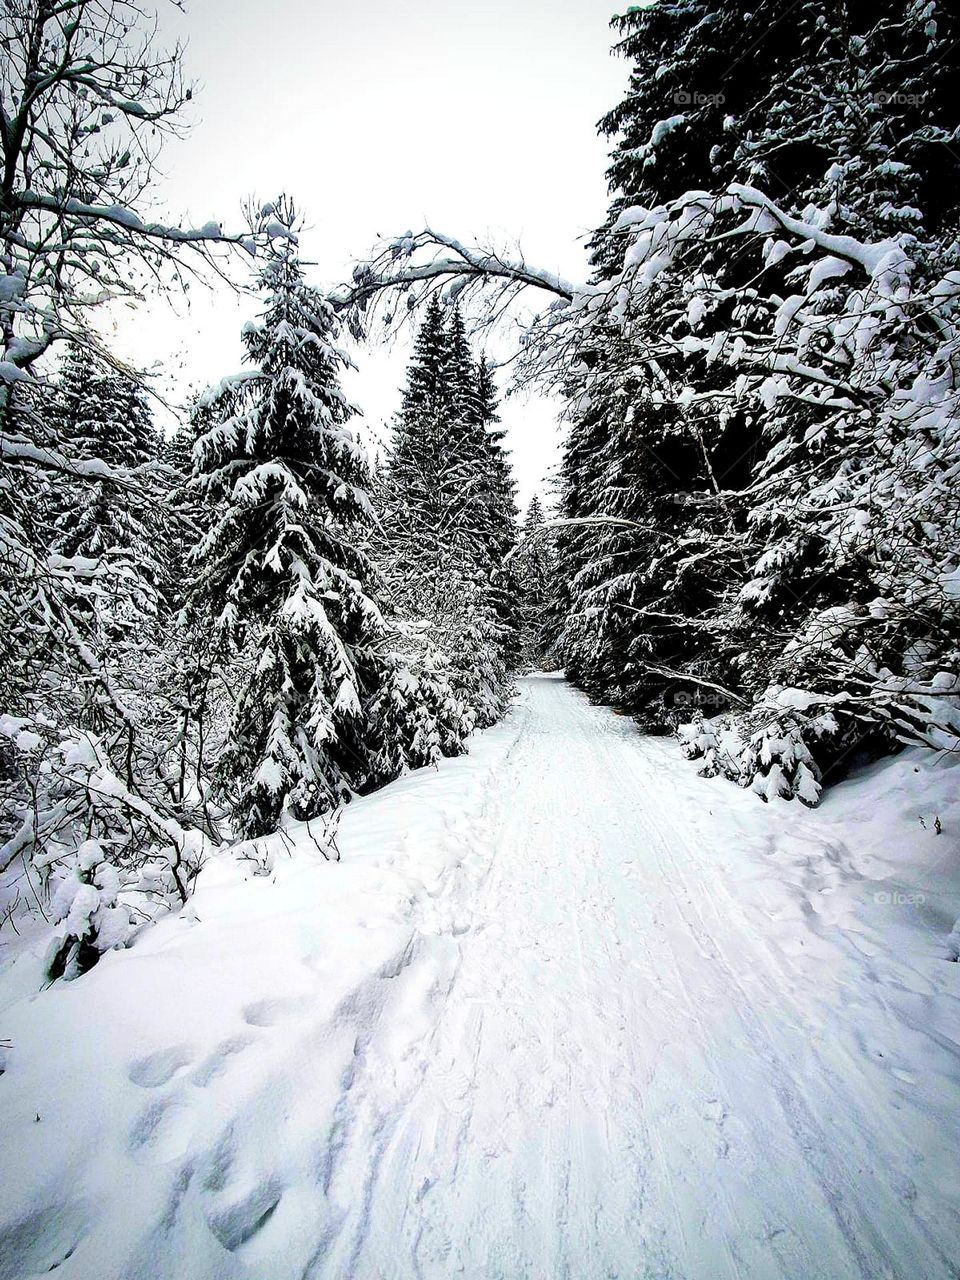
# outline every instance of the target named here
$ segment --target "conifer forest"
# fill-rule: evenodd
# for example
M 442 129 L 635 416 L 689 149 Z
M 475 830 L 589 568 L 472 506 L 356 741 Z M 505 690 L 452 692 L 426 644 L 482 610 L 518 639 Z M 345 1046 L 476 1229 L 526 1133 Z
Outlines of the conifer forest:
M 649 0 L 612 15 L 596 0 L 367 5 L 156 0 L 0 0 L 0 1280 L 679 1280 L 947 1280 L 960 1274 L 960 84 L 960 12 L 943 0 Z M 243 198 L 219 198 L 228 170 Z

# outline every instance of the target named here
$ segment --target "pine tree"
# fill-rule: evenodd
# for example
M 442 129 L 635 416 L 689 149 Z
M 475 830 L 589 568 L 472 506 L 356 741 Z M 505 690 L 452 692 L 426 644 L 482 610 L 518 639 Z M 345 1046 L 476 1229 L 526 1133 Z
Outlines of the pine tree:
M 443 310 L 435 297 L 427 310 L 417 336 L 403 400 L 384 476 L 386 496 L 383 523 L 390 550 L 388 563 L 394 591 L 403 599 L 414 590 L 421 599 L 438 599 L 446 536 L 444 517 L 451 498 L 448 457 L 451 410 L 449 389 L 446 376 L 448 356 Z
M 516 670 L 521 658 L 521 622 L 519 612 L 519 593 L 515 570 L 506 560 L 516 543 L 519 532 L 515 485 L 507 451 L 504 446 L 505 434 L 499 426 L 497 391 L 491 365 L 484 357 L 476 365 L 477 401 L 480 422 L 485 431 L 485 470 L 488 478 L 487 491 L 488 512 L 487 521 L 487 544 L 491 560 L 492 603 L 502 630 L 502 645 L 508 671 Z
M 143 624 L 156 618 L 164 579 L 160 508 L 161 482 L 155 465 L 157 437 L 143 391 L 127 378 L 111 374 L 105 365 L 76 345 L 67 353 L 51 405 L 51 417 L 61 447 L 78 460 L 106 464 L 116 479 L 92 480 L 77 489 L 62 481 L 50 485 L 51 550 L 66 558 L 100 562 L 106 572 L 95 620 L 103 642 L 113 644 L 123 635 L 136 644 L 142 639 Z

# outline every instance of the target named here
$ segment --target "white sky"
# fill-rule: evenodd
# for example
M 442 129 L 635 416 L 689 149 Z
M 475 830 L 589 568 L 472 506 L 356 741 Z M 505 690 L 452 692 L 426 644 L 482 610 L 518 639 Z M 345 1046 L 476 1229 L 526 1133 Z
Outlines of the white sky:
M 312 283 L 324 285 L 342 280 L 378 237 L 432 225 L 464 239 L 495 237 L 502 245 L 520 242 L 528 260 L 578 280 L 586 271 L 582 239 L 604 217 L 606 145 L 595 133 L 595 121 L 620 98 L 627 65 L 609 55 L 612 0 L 487 0 L 461 6 L 448 0 L 364 0 L 197 0 L 183 18 L 171 7 L 163 15 L 165 37 L 187 39 L 186 71 L 197 80 L 196 125 L 185 141 L 171 143 L 161 159 L 167 178 L 160 194 L 166 214 L 199 225 L 212 217 L 238 228 L 241 202 L 252 193 L 264 201 L 284 189 L 294 196 L 308 222 L 300 243 Z M 217 294 L 179 302 L 176 315 L 154 304 L 117 335 L 122 352 L 146 363 L 157 359 L 174 371 L 177 399 L 241 366 L 240 324 L 257 309 L 254 301 Z M 557 405 L 539 397 L 513 397 L 502 408 L 522 503 L 526 503 L 558 456 Z M 407 351 L 402 343 L 388 351 L 366 347 L 355 353 L 360 370 L 347 387 L 375 434 L 398 408 Z

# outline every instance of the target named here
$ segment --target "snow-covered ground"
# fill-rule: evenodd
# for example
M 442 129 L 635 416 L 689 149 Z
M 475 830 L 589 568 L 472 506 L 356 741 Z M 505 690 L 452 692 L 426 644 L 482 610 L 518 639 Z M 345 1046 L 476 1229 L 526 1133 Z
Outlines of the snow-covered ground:
M 929 1280 L 960 1275 L 958 964 L 948 935 L 960 908 L 960 772 L 929 754 L 909 753 L 835 789 L 814 813 L 781 803 L 768 807 L 726 783 L 700 780 L 670 741 L 643 739 L 629 721 L 595 707 L 555 677 L 530 678 L 510 719 L 475 742 L 471 756 L 419 773 L 349 807 L 340 831 L 341 863 L 326 864 L 302 831 L 293 857 L 279 840 L 268 875 L 226 858 L 208 865 L 189 908 L 147 930 L 130 951 L 111 953 L 83 979 L 38 993 L 44 938 L 9 948 L 0 983 L 0 1038 L 12 1042 L 0 1082 L 0 1280 L 55 1274 L 63 1280 L 280 1280 L 472 1277 L 844 1280 L 847 1276 Z

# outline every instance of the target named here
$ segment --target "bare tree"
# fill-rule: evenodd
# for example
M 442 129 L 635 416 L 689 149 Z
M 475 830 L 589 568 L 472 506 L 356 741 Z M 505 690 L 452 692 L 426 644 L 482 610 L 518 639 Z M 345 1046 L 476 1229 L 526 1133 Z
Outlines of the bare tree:
M 241 236 L 225 236 L 216 222 L 192 230 L 148 220 L 144 211 L 156 174 L 155 163 L 164 138 L 183 132 L 183 108 L 193 93 L 182 77 L 180 46 L 165 51 L 155 48 L 156 18 L 130 0 L 5 0 L 0 18 L 0 148 L 3 152 L 0 180 L 0 324 L 3 336 L 3 383 L 22 380 L 40 355 L 60 338 L 92 340 L 88 318 L 92 309 L 109 300 L 140 295 L 149 283 L 183 286 L 191 274 L 223 271 L 223 245 L 253 242 Z
M 152 721 L 172 718 L 147 686 L 132 645 L 130 655 L 98 635 L 97 616 L 114 604 L 137 568 L 110 549 L 94 558 L 53 554 L 44 513 L 51 487 L 68 496 L 96 484 L 115 500 L 153 501 L 156 463 L 133 468 L 74 454 L 52 419 L 42 359 L 59 340 L 73 341 L 118 367 L 98 337 L 94 318 L 105 303 L 141 298 L 149 290 L 184 290 L 193 279 L 226 279 L 233 250 L 256 250 L 253 236 L 224 234 L 216 222 L 194 229 L 159 222 L 150 205 L 163 141 L 181 133 L 192 89 L 183 79 L 180 47 L 157 48 L 157 17 L 131 0 L 5 0 L 0 10 L 0 581 L 0 629 L 5 637 L 0 706 L 27 724 L 41 711 L 65 728 L 76 716 L 68 691 L 83 688 L 88 704 L 95 705 L 102 764 L 124 787 L 124 813 L 114 807 L 111 822 L 151 833 L 149 843 L 165 842 L 178 853 L 172 871 L 177 894 L 183 896 L 185 869 L 177 833 L 201 828 L 210 826 L 201 799 L 197 813 L 171 782 Z M 35 845 L 54 846 L 52 828 L 32 822 L 29 802 L 20 812 L 21 828 Z M 85 806 L 78 778 L 65 777 L 67 814 Z M 23 787 L 10 775 L 7 799 L 23 799 Z M 40 778 L 38 760 L 27 751 L 27 776 Z

